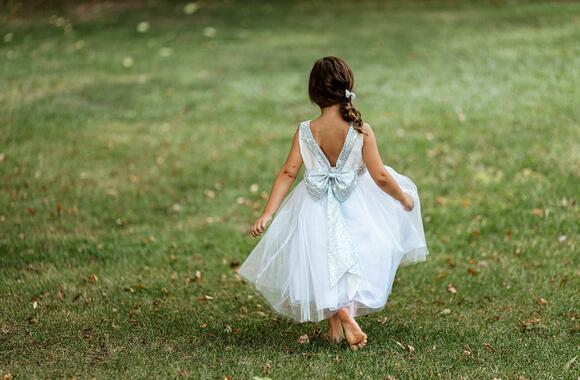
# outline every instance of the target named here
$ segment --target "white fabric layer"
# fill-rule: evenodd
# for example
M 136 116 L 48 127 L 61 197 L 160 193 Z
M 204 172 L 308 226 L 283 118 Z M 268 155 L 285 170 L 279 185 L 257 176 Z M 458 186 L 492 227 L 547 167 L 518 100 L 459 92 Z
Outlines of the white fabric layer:
M 383 309 L 389 296 L 398 266 L 425 261 L 428 254 L 421 217 L 421 207 L 416 185 L 408 178 L 388 166 L 384 166 L 402 188 L 414 198 L 415 206 L 411 212 L 405 211 L 400 203 L 382 191 L 374 182 L 367 171 L 359 176 L 356 186 L 348 198 L 339 205 L 342 215 L 359 257 L 362 280 L 358 282 L 356 290 L 347 292 L 347 275 L 340 279 L 335 287 L 329 287 L 327 244 L 327 194 L 317 200 L 310 195 L 302 179 L 288 195 L 264 235 L 239 268 L 238 273 L 257 288 L 275 311 L 298 322 L 317 322 L 330 317 L 340 308 L 347 306 L 354 317 Z M 356 142 L 344 166 L 353 170 L 363 165 L 362 154 L 363 135 L 358 134 Z M 307 170 L 317 169 L 321 163 L 314 156 L 300 132 L 300 147 L 303 160 Z

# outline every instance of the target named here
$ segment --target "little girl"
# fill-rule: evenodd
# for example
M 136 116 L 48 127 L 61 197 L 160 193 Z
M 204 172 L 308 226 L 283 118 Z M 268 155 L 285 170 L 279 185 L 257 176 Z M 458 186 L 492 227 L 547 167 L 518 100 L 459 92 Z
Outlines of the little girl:
M 338 343 L 345 337 L 351 349 L 363 348 L 367 342 L 367 336 L 353 318 L 385 308 L 398 266 L 425 261 L 428 254 L 421 217 L 418 193 L 414 182 L 382 163 L 372 127 L 362 121 L 361 114 L 351 103 L 355 98 L 353 72 L 343 60 L 331 56 L 318 59 L 311 70 L 309 81 L 309 98 L 322 109 L 319 118 L 301 122 L 295 133 L 287 159 L 277 176 L 263 212 L 250 229 L 254 238 L 264 231 L 268 222 L 272 220 L 269 229 L 240 267 L 239 274 L 254 285 L 263 295 L 274 310 L 299 322 L 329 320 L 328 337 Z M 289 195 L 285 198 L 303 163 L 305 167 L 304 177 Z

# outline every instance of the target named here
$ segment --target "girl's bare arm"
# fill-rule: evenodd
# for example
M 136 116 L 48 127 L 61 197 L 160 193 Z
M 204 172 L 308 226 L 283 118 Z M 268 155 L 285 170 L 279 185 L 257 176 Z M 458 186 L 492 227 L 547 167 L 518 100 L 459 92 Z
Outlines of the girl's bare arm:
M 393 177 L 388 172 L 385 168 L 379 153 L 375 137 L 372 129 L 369 124 L 364 123 L 364 130 L 367 134 L 364 139 L 363 146 L 363 159 L 371 177 L 377 185 L 379 187 L 386 193 L 401 203 L 407 211 L 411 211 L 414 205 L 412 197 L 403 191 Z
M 254 223 L 251 228 L 251 234 L 255 237 L 262 233 L 265 229 L 266 225 L 271 219 L 282 203 L 292 184 L 296 178 L 303 163 L 299 145 L 299 129 L 297 129 L 294 135 L 293 141 L 285 163 L 280 170 L 274 182 L 269 196 L 262 214 Z

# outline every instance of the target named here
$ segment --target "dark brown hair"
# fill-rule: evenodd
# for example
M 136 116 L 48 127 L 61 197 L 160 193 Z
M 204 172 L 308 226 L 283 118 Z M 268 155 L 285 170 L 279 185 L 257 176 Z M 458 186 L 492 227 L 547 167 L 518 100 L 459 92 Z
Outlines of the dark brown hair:
M 312 102 L 322 108 L 336 104 L 340 104 L 340 112 L 343 119 L 348 122 L 352 122 L 354 127 L 358 132 L 363 133 L 363 121 L 360 111 L 356 109 L 352 103 L 351 99 L 346 97 L 345 90 L 352 91 L 354 86 L 354 76 L 352 70 L 342 59 L 332 56 L 328 56 L 316 60 L 312 68 L 309 79 L 309 96 Z

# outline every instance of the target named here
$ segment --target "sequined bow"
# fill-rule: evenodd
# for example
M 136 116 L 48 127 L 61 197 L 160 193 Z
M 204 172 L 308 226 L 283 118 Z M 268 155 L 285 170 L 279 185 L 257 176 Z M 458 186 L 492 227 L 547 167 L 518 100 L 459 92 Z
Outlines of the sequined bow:
M 305 172 L 305 184 L 312 197 L 319 200 L 325 193 L 327 197 L 328 258 L 330 287 L 334 287 L 344 274 L 346 274 L 347 288 L 349 299 L 353 297 L 360 279 L 361 274 L 358 265 L 358 256 L 353 246 L 352 240 L 340 208 L 340 203 L 346 200 L 356 186 L 358 174 L 356 171 L 338 171 L 332 167 L 319 170 Z
M 355 171 L 338 171 L 333 167 L 317 170 L 313 170 L 305 172 L 305 184 L 310 194 L 316 199 L 318 199 L 330 191 L 332 194 L 338 201 L 343 202 L 351 193 L 355 186 L 358 175 Z

